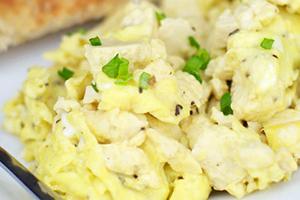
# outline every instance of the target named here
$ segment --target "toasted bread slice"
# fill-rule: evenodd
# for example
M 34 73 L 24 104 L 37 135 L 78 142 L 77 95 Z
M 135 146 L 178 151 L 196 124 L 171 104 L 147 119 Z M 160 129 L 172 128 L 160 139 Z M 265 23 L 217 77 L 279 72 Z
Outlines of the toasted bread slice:
M 115 8 L 123 4 L 127 0 L 0 0 L 0 52 L 7 49 L 7 47 L 16 45 L 21 43 L 61 29 L 93 19 L 98 19 L 110 13 Z

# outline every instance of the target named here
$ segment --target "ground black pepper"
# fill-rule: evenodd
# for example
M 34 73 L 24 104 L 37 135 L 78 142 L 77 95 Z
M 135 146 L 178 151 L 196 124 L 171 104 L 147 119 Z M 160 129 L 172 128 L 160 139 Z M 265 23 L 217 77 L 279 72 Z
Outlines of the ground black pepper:
M 181 115 L 180 114 L 180 112 L 183 108 L 183 106 L 179 104 L 177 104 L 175 108 L 175 116 Z

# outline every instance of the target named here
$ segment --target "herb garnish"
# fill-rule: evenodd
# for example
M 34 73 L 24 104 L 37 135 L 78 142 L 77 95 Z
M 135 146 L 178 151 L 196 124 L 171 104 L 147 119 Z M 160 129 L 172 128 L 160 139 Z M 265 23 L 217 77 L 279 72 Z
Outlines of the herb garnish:
M 231 107 L 231 94 L 229 92 L 225 93 L 221 98 L 220 103 L 220 108 L 223 113 L 223 114 L 227 116 L 228 115 L 233 114 L 233 111 Z
M 59 76 L 65 80 L 65 81 L 71 78 L 74 74 L 75 73 L 71 70 L 65 67 L 61 70 L 60 70 L 57 72 Z
M 120 56 L 119 55 L 118 53 L 116 56 L 105 65 L 103 66 L 102 70 L 108 77 L 116 79 L 116 84 L 124 85 L 128 83 L 132 78 L 133 77 L 131 73 L 129 73 L 129 62 L 127 59 L 118 57 Z

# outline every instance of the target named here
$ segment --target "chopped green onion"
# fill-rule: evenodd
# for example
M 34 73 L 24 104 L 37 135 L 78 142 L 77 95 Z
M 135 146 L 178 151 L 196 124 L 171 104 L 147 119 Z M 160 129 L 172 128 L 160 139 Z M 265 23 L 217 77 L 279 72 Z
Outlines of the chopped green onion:
M 223 113 L 223 114 L 227 116 L 228 115 L 233 114 L 233 111 L 231 107 L 231 94 L 229 92 L 225 93 L 221 98 L 220 103 L 220 108 Z
M 91 84 L 92 88 L 96 91 L 94 92 L 97 92 L 98 94 L 99 90 L 97 87 L 97 84 L 94 82 L 92 82 Z
M 262 48 L 267 49 L 267 50 L 272 49 L 273 43 L 274 43 L 274 39 L 264 38 L 260 45 Z
M 157 11 L 155 12 L 156 18 L 159 24 L 162 23 L 160 22 L 166 18 L 166 14 L 162 12 Z
M 188 73 L 192 75 L 201 83 L 202 83 L 202 80 L 200 74 L 200 68 L 202 64 L 202 62 L 200 58 L 198 58 L 200 57 L 195 55 L 191 57 L 190 57 L 187 62 L 184 68 L 183 67 L 183 71 Z
M 90 38 L 89 40 L 91 45 L 94 46 L 101 46 L 102 44 L 102 43 L 99 37 L 97 36 L 93 38 Z
M 206 69 L 208 64 L 210 60 L 210 56 L 208 52 L 204 49 L 198 49 L 197 53 L 188 59 L 184 68 L 183 67 L 183 71 L 188 73 L 192 75 L 201 83 L 202 83 L 202 80 L 200 74 L 200 70 L 202 70 L 202 71 Z
M 151 74 L 147 73 L 148 72 L 144 72 L 140 75 L 139 80 L 139 88 L 146 89 L 148 89 L 150 84 L 150 81 L 152 77 Z
M 116 79 L 116 84 L 120 84 L 123 85 L 128 83 L 132 78 L 133 77 L 131 73 L 129 73 L 129 62 L 127 59 L 118 57 L 120 56 L 119 55 L 118 53 L 114 58 L 105 65 L 103 66 L 102 70 L 108 77 Z
M 117 78 L 116 83 L 119 84 L 123 85 L 128 83 L 128 81 L 130 81 L 133 77 L 134 76 L 130 73 L 129 72 L 129 61 L 123 58 L 121 58 L 122 61 L 120 65 L 119 66 L 118 74 Z
M 61 70 L 60 70 L 57 72 L 59 76 L 65 80 L 65 81 L 71 78 L 74 74 L 74 72 L 73 71 L 68 69 L 68 68 L 65 67 Z
M 116 78 L 118 76 L 119 66 L 122 61 L 121 60 L 119 57 L 119 54 L 117 54 L 114 58 L 105 65 L 103 66 L 102 70 L 108 77 L 112 78 Z
M 198 56 L 199 56 L 202 62 L 202 64 L 200 68 L 200 70 L 205 70 L 207 67 L 209 63 L 211 58 L 210 55 L 206 49 L 199 49 L 196 54 Z
M 197 49 L 201 48 L 200 47 L 200 44 L 198 42 L 193 36 L 189 36 L 188 39 L 191 46 Z

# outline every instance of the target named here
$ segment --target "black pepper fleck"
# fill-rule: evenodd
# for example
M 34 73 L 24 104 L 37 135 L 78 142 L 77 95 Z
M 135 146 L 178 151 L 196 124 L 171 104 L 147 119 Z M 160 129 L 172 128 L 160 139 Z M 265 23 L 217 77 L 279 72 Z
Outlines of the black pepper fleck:
M 180 114 L 180 112 L 183 108 L 183 106 L 179 104 L 177 104 L 175 108 L 175 116 L 181 115 Z
M 226 83 L 229 88 L 231 88 L 232 84 L 232 80 L 226 80 Z
M 236 29 L 228 34 L 230 35 L 228 36 L 231 36 L 240 31 L 240 29 Z
M 272 55 L 272 56 L 277 59 L 278 59 L 278 56 L 275 54 Z
M 248 186 L 249 184 L 249 182 L 247 181 L 245 181 L 245 185 Z
M 197 105 L 196 105 L 194 101 L 191 102 L 191 108 L 190 106 L 191 111 L 190 109 L 190 115 L 197 114 L 199 114 L 199 109 Z
M 248 124 L 246 120 L 243 120 L 241 121 L 243 126 L 246 128 L 248 128 Z
M 143 88 L 139 87 L 139 92 L 140 94 L 143 93 Z

